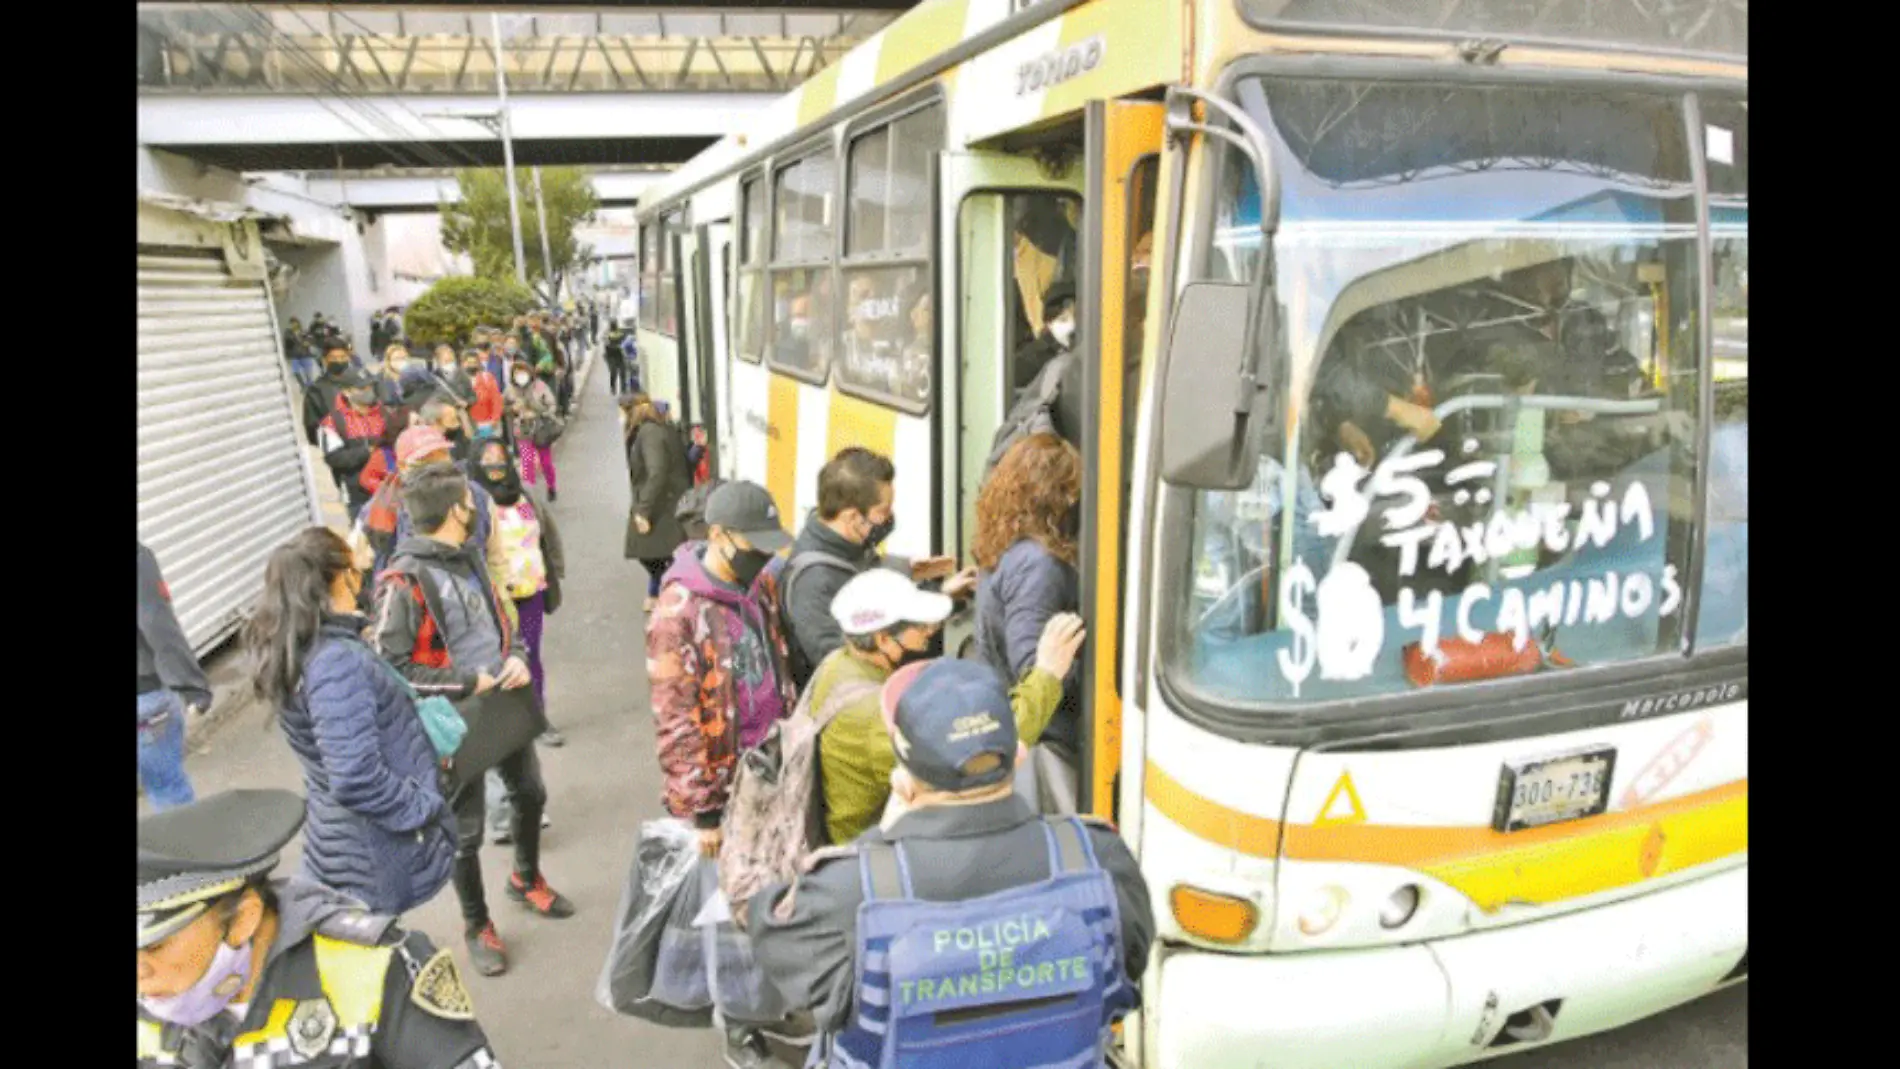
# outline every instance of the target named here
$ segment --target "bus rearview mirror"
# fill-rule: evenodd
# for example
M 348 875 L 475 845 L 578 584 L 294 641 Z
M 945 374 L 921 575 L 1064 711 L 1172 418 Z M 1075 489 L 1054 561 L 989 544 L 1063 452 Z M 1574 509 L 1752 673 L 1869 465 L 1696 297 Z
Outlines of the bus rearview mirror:
M 1168 340 L 1161 426 L 1161 476 L 1171 484 L 1200 490 L 1240 490 L 1251 484 L 1256 468 L 1251 447 L 1263 400 L 1257 369 L 1258 338 L 1272 335 L 1257 317 L 1270 302 L 1250 284 L 1242 282 L 1195 281 L 1187 285 L 1176 302 Z

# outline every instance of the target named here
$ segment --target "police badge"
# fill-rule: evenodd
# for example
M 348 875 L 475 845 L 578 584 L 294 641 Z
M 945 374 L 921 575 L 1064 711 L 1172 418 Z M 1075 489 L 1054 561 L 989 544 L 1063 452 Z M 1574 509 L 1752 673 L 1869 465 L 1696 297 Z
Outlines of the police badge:
M 436 1016 L 447 1019 L 468 1021 L 474 1019 L 472 1000 L 462 983 L 448 949 L 442 949 L 427 961 L 416 974 L 412 983 L 411 1000 L 415 1005 Z
M 312 1058 L 326 1051 L 336 1030 L 337 1019 L 331 1005 L 324 998 L 299 1002 L 293 1011 L 287 1025 L 288 1038 L 294 1051 L 303 1058 Z

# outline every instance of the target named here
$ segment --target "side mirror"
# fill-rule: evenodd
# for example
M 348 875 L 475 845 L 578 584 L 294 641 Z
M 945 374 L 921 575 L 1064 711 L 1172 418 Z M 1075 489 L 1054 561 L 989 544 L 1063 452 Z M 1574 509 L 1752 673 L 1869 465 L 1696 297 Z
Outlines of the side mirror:
M 1197 490 L 1243 490 L 1254 481 L 1256 432 L 1267 396 L 1256 368 L 1262 340 L 1272 336 L 1268 313 L 1271 292 L 1246 282 L 1197 281 L 1187 284 L 1175 304 L 1166 353 L 1161 430 L 1161 476 L 1170 483 Z

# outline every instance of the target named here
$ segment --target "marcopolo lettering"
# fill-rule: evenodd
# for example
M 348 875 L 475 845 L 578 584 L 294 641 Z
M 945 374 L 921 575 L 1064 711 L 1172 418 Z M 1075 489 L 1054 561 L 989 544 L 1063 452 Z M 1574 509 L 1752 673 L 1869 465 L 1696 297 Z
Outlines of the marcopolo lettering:
M 1621 713 L 1621 719 L 1640 718 L 1654 714 L 1679 712 L 1714 704 L 1732 701 L 1739 697 L 1743 689 L 1741 683 L 1726 683 L 1672 694 L 1659 698 L 1635 699 L 1624 703 Z
M 1023 961 L 1017 955 L 1053 937 L 1054 931 L 1046 917 L 1025 914 L 976 925 L 937 929 L 930 934 L 931 956 L 951 969 L 943 974 L 899 981 L 898 994 L 903 1006 L 976 996 L 1003 994 L 1021 997 L 1041 988 L 1089 979 L 1090 962 L 1087 954 L 1065 955 L 1051 960 Z M 975 970 L 967 968 L 972 951 L 976 954 Z
M 1019 66 L 1016 95 L 1021 96 L 1046 89 L 1092 71 L 1099 67 L 1105 55 L 1105 39 L 1098 35 L 1087 40 L 1035 58 Z

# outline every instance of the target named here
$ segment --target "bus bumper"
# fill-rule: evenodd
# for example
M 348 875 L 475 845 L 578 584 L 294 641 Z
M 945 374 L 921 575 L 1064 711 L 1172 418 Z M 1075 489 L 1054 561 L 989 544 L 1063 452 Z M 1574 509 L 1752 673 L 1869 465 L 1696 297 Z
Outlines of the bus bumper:
M 1155 1057 L 1149 1069 L 1223 1069 L 1271 1065 L 1278 1069 L 1423 1069 L 1456 1065 L 1613 1028 L 1708 994 L 1726 979 L 1747 951 L 1747 869 L 1746 864 L 1696 881 L 1561 917 L 1406 946 L 1245 956 L 1171 947 L 1158 969 L 1144 1018 Z M 1543 1038 L 1512 1043 L 1505 1022 L 1526 1023 Z

